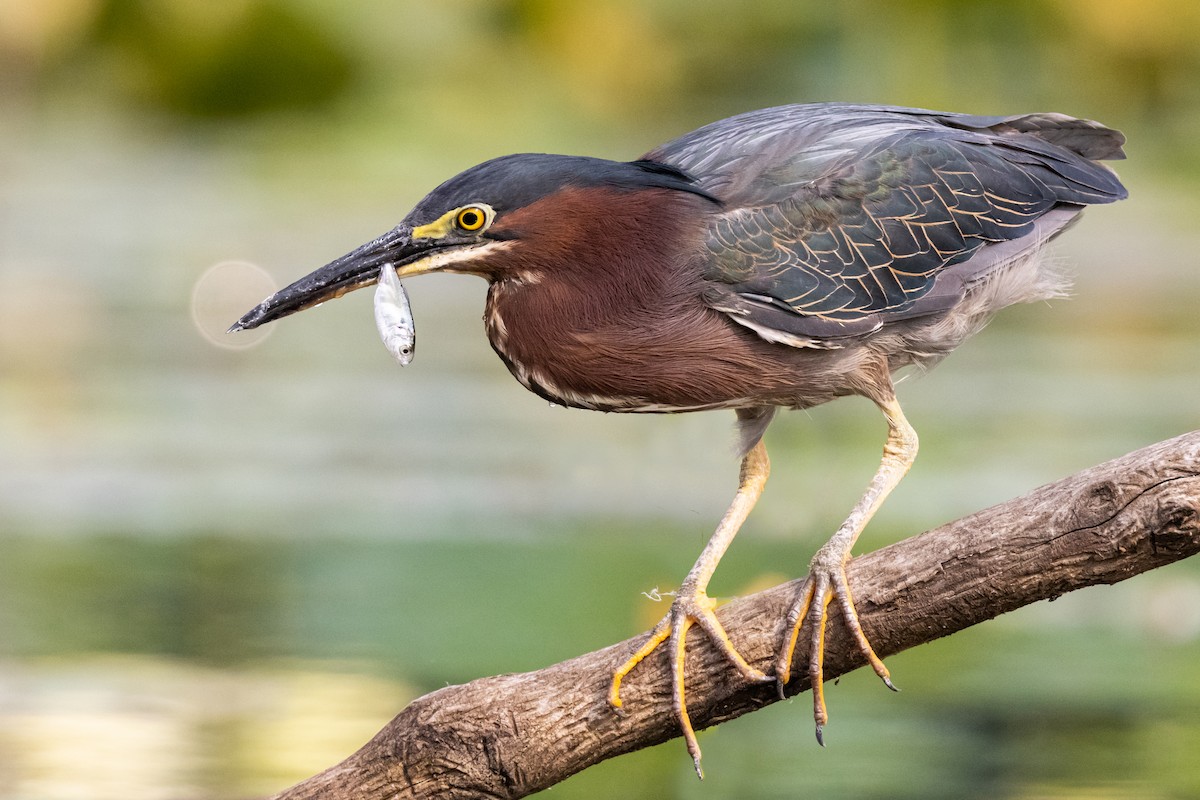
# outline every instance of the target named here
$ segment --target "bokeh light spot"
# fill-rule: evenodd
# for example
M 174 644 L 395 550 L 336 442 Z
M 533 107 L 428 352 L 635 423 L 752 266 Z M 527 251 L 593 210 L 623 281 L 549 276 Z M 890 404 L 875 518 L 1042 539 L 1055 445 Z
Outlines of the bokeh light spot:
M 256 264 L 242 261 L 225 261 L 213 265 L 198 278 L 193 287 L 191 302 L 192 317 L 197 329 L 206 340 L 219 347 L 231 349 L 245 349 L 261 343 L 270 333 L 271 327 L 228 333 L 229 327 L 247 311 L 276 290 L 276 284 L 269 274 Z

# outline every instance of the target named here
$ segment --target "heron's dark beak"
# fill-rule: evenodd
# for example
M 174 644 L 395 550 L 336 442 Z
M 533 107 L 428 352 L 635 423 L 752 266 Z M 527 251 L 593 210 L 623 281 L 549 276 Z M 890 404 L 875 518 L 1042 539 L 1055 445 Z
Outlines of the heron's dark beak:
M 304 277 L 267 298 L 248 312 L 229 328 L 229 332 L 251 329 L 377 282 L 381 266 L 388 262 L 399 267 L 428 255 L 430 244 L 427 240 L 414 243 L 411 227 L 402 224 L 380 237 L 362 246 Z

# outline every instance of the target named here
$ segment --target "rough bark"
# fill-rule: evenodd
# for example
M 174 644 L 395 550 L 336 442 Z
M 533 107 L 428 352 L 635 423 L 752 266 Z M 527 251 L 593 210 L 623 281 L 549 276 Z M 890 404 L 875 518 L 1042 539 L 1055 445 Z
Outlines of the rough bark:
M 1025 605 L 1091 585 L 1113 583 L 1200 552 L 1200 435 L 1197 431 L 1138 451 L 1038 489 L 1026 495 L 853 560 L 848 571 L 864 630 L 883 657 L 944 636 Z M 611 673 L 642 640 L 641 636 L 534 672 L 491 677 L 439 690 L 414 701 L 361 749 L 340 764 L 280 794 L 277 798 L 518 798 L 548 787 L 600 761 L 678 736 L 671 712 L 665 647 L 656 652 L 623 686 L 626 712 L 619 716 L 605 702 Z M 774 686 L 744 685 L 695 627 L 688 643 L 688 706 L 697 729 L 740 716 L 777 700 Z M 758 668 L 770 673 L 785 612 L 802 585 L 794 581 L 727 603 L 718 614 L 742 653 Z M 825 672 L 827 680 L 863 665 L 836 615 L 830 621 Z M 803 666 L 797 667 L 789 695 L 809 689 Z M 802 666 L 807 655 L 802 641 L 795 662 Z

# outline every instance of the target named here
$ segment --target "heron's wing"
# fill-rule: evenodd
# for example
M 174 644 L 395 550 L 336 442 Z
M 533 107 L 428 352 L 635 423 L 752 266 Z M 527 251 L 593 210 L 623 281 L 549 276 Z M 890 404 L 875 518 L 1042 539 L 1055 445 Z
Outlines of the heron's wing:
M 688 172 L 700 186 L 726 204 L 707 230 L 707 303 L 771 339 L 798 344 L 836 345 L 837 338 L 863 334 L 892 321 L 941 312 L 958 302 L 966 285 L 1060 231 L 1084 205 L 1119 200 L 1126 192 L 1112 171 L 1090 159 L 1120 157 L 1121 135 L 1092 122 L 1048 114 L 1019 117 L 979 117 L 866 106 L 817 105 L 767 109 L 705 127 L 646 155 Z

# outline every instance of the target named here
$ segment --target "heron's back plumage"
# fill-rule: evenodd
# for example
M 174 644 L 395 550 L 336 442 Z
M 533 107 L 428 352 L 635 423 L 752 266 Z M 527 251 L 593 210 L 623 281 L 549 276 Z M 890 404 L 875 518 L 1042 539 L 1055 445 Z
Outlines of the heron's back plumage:
M 1122 135 L 1091 121 L 1054 114 L 984 117 L 877 106 L 818 104 L 764 109 L 713 123 L 652 151 L 646 157 L 681 169 L 725 205 L 707 228 L 704 302 L 770 340 L 800 346 L 839 347 L 844 339 L 871 333 L 890 323 L 936 315 L 956 307 L 973 284 L 1034 251 L 1063 229 L 1085 205 L 1120 200 L 1127 193 L 1113 172 L 1096 160 L 1122 158 Z

